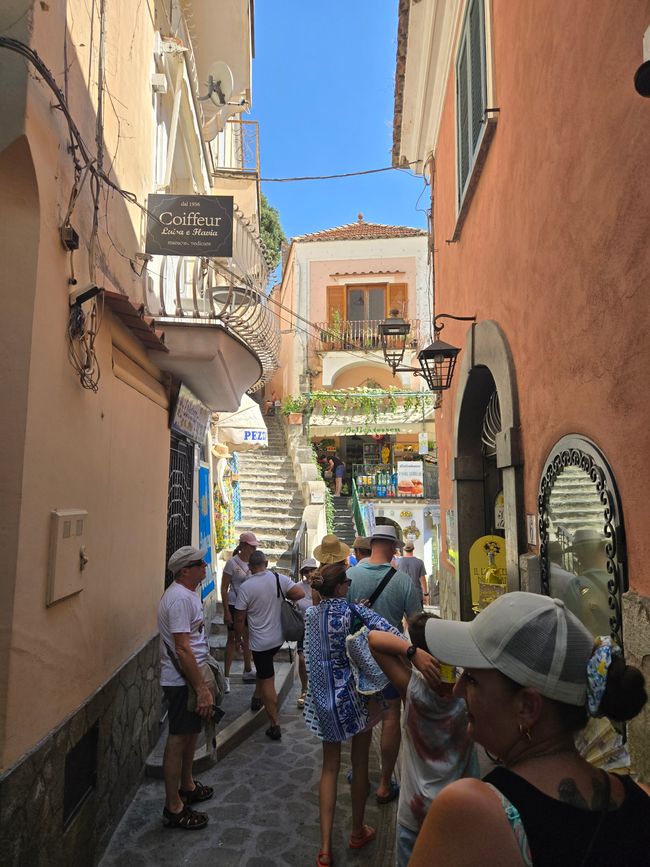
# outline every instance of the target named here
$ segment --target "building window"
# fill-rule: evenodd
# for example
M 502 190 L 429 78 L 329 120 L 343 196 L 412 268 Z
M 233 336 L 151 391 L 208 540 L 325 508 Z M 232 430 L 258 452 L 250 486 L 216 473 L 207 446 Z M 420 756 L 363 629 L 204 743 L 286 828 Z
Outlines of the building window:
M 457 115 L 458 205 L 460 209 L 467 190 L 480 147 L 487 105 L 487 78 L 486 55 L 485 18 L 484 0 L 469 0 L 460 42 L 456 65 L 457 103 Z
M 327 299 L 328 321 L 332 325 L 341 322 L 382 321 L 390 314 L 391 310 L 397 310 L 400 316 L 408 319 L 408 284 L 360 284 L 336 285 L 327 287 Z
M 97 767 L 98 725 L 96 722 L 67 754 L 65 759 L 64 776 L 64 783 L 63 828 L 67 829 L 87 798 L 96 787 Z

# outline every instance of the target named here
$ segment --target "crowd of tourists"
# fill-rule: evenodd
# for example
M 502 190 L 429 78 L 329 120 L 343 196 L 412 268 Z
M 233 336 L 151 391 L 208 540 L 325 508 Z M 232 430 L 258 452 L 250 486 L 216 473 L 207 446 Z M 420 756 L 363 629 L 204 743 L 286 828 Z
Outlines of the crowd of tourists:
M 364 821 L 370 792 L 369 757 L 373 726 L 380 725 L 380 777 L 373 795 L 379 806 L 397 800 L 396 864 L 501 867 L 574 865 L 639 867 L 650 863 L 650 796 L 627 775 L 609 773 L 589 763 L 578 751 L 575 738 L 591 717 L 606 716 L 620 727 L 640 713 L 647 700 L 642 672 L 626 664 L 620 649 L 609 636 L 594 637 L 559 599 L 516 591 L 499 597 L 470 622 L 442 620 L 429 610 L 424 570 L 408 545 L 402 558 L 395 557 L 400 542 L 393 526 L 379 524 L 369 538 L 356 538 L 352 550 L 334 535 L 327 535 L 302 564 L 298 582 L 271 570 L 254 534 L 244 532 L 221 582 L 225 621 L 229 630 L 225 667 L 228 676 L 236 647 L 243 651 L 245 675 L 256 677 L 251 709 L 265 708 L 270 723 L 265 735 L 281 741 L 273 659 L 286 637 L 281 610 L 289 599 L 304 618 L 304 636 L 297 641 L 300 692 L 297 702 L 309 730 L 323 743 L 319 791 L 320 841 L 316 867 L 335 864 L 332 845 L 342 744 L 350 741 L 350 767 L 346 772 L 351 794 L 352 818 L 348 847 L 356 851 L 372 844 L 378 832 Z M 208 817 L 191 806 L 212 796 L 212 788 L 192 779 L 191 767 L 198 731 L 216 710 L 219 675 L 214 677 L 196 588 L 205 574 L 204 550 L 183 547 L 169 559 L 174 581 L 160 603 L 161 680 L 169 708 L 169 734 L 164 760 L 166 802 L 162 818 L 168 827 L 195 829 L 206 826 Z M 482 746 L 494 767 L 481 781 L 476 745 Z

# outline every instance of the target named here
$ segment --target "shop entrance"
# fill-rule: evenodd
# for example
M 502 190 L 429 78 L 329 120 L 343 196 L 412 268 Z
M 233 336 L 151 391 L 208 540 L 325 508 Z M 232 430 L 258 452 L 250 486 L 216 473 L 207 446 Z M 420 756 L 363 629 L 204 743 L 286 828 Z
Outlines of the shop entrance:
M 183 546 L 190 545 L 192 541 L 192 499 L 194 455 L 194 444 L 172 433 L 171 438 L 168 496 L 166 556 L 166 564 L 173 552 Z M 170 576 L 166 574 L 165 587 L 171 583 Z
M 475 541 L 484 535 L 497 535 L 505 538 L 505 546 L 508 590 L 519 590 L 519 555 L 526 550 L 525 521 L 520 465 L 518 400 L 511 354 L 505 338 L 496 322 L 479 322 L 468 334 L 461 368 L 458 374 L 459 386 L 456 401 L 453 474 L 455 496 L 452 520 L 456 520 L 458 555 L 457 564 L 458 594 L 456 611 L 446 613 L 467 620 L 473 618 L 469 558 L 470 548 Z

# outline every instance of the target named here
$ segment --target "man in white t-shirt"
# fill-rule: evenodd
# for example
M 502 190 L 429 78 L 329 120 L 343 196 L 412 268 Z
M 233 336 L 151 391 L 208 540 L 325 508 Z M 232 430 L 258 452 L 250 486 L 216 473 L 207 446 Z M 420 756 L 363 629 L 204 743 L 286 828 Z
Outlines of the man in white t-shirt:
M 257 679 L 254 698 L 260 698 L 267 712 L 271 724 L 265 733 L 272 740 L 281 740 L 278 711 L 278 700 L 275 688 L 273 658 L 283 643 L 281 616 L 282 595 L 277 592 L 278 581 L 283 595 L 294 601 L 304 597 L 304 589 L 287 576 L 268 571 L 268 560 L 262 551 L 255 551 L 249 558 L 250 577 L 240 586 L 235 605 L 235 640 L 241 640 L 246 620 L 248 620 L 249 640 L 255 666 Z
M 203 785 L 192 777 L 192 766 L 197 739 L 203 721 L 211 718 L 214 712 L 212 695 L 202 676 L 199 666 L 205 663 L 210 652 L 204 625 L 203 609 L 196 590 L 205 576 L 206 564 L 203 559 L 207 550 L 185 545 L 171 555 L 167 566 L 175 579 L 164 593 L 158 607 L 158 624 L 160 635 L 160 680 L 169 708 L 169 733 L 163 757 L 163 771 L 166 799 L 163 815 L 165 825 L 172 828 L 197 829 L 207 825 L 208 814 L 196 812 L 188 805 L 212 798 L 214 788 Z M 196 693 L 196 712 L 187 711 L 188 682 Z

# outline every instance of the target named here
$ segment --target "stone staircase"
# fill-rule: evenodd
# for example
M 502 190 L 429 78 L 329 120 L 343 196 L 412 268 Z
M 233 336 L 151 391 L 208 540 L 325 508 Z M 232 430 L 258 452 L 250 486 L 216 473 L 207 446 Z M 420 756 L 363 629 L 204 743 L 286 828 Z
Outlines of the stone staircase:
M 357 534 L 352 513 L 352 498 L 343 496 L 337 497 L 333 497 L 334 513 L 334 534 L 342 541 L 351 546 Z
M 236 534 L 249 530 L 254 532 L 260 541 L 259 549 L 267 555 L 270 569 L 290 575 L 292 544 L 301 522 L 304 507 L 303 499 L 295 479 L 291 462 L 287 454 L 286 441 L 280 424 L 274 417 L 266 418 L 269 447 L 258 451 L 241 453 L 239 459 L 239 476 L 243 519 L 236 524 Z M 223 621 L 223 606 L 219 599 L 211 625 L 209 641 L 212 655 L 220 661 L 224 660 L 227 631 Z M 286 643 L 276 656 L 276 661 L 291 662 L 296 654 Z M 241 679 L 243 667 L 239 653 L 233 663 L 231 680 L 238 683 Z
M 291 462 L 287 454 L 286 439 L 277 418 L 269 417 L 267 421 L 269 448 L 241 453 L 239 461 L 239 475 L 242 509 L 242 520 L 236 524 L 236 535 L 247 530 L 253 531 L 261 542 L 259 548 L 268 556 L 270 568 L 290 575 L 291 550 L 296 533 L 301 523 L 304 506 L 303 498 L 295 479 Z

